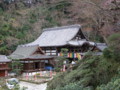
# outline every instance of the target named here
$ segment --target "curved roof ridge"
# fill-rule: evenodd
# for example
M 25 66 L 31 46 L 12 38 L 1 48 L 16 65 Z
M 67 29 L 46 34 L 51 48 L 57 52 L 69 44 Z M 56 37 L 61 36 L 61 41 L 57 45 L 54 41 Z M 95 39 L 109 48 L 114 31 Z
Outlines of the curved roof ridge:
M 74 25 L 66 26 L 65 26 L 53 28 L 44 29 L 44 30 L 40 36 L 34 41 L 30 43 L 26 44 L 26 46 L 37 45 L 38 43 L 40 47 L 44 47 L 55 46 L 62 46 L 67 45 L 67 41 L 69 41 L 73 39 L 78 33 L 80 30 L 82 34 L 81 27 L 81 25 L 77 24 Z
M 59 30 L 67 28 L 81 28 L 81 25 L 77 24 L 73 25 L 63 26 L 58 27 L 48 28 L 43 29 L 43 32 L 46 31 Z
M 29 45 L 23 44 L 21 45 L 16 46 L 19 47 L 39 47 L 39 44 L 33 45 Z

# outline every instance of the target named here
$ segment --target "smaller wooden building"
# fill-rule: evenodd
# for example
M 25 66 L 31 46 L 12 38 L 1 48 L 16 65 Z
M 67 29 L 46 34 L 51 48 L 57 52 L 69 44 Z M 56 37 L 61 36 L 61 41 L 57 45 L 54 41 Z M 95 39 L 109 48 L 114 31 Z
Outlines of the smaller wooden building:
M 0 55 L 0 77 L 4 77 L 8 75 L 8 71 L 10 70 L 9 65 L 10 62 L 11 64 L 11 60 L 9 59 L 4 55 Z
M 107 48 L 107 44 L 105 43 L 96 43 L 96 48 L 95 46 L 94 51 L 97 50 L 99 51 L 97 52 L 103 52 L 104 49 Z
M 21 46 L 23 45 L 17 47 L 17 48 L 9 57 L 14 60 L 19 59 L 20 59 L 20 62 L 23 63 L 23 72 L 34 72 L 38 71 L 45 70 L 46 65 L 47 66 L 51 66 L 54 67 L 55 63 L 54 58 L 53 56 L 49 56 L 45 55 L 44 54 L 41 49 L 38 45 L 28 46 Z

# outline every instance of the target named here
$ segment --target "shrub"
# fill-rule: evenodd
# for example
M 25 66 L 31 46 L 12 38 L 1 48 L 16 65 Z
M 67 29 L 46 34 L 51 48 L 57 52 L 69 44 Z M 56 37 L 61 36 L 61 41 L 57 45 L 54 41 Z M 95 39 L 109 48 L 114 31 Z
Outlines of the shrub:
M 111 78 L 115 77 L 119 73 L 120 69 L 119 68 L 118 69 L 119 65 L 120 64 L 115 61 L 113 61 L 109 60 L 109 61 L 105 58 L 103 57 L 105 56 L 91 56 L 91 55 L 89 52 L 84 58 L 77 63 L 75 67 L 72 71 L 68 71 L 64 73 L 62 73 L 54 78 L 50 83 L 49 81 L 48 88 L 46 89 L 51 90 L 78 90 L 76 89 L 81 90 L 93 90 L 91 89 L 96 90 L 94 89 L 100 85 L 105 84 L 106 84 L 110 82 Z M 113 89 L 99 89 L 102 90 L 115 90 Z M 83 89 L 81 88 L 84 87 Z M 118 82 L 117 80 L 116 82 Z M 87 88 L 88 87 L 90 88 Z
M 110 49 L 106 48 L 103 53 L 104 57 L 108 59 L 112 57 L 112 51 Z
M 65 64 L 62 62 L 67 61 L 68 61 L 67 57 L 68 49 L 64 48 L 63 49 L 62 47 L 61 52 L 63 55 L 63 56 L 57 58 L 58 61 L 57 62 L 55 69 L 55 71 L 59 71 L 63 68 L 63 64 Z
M 16 9 L 20 9 L 20 10 L 25 8 L 25 4 L 24 6 L 23 2 L 17 2 L 16 5 Z
M 120 77 L 118 78 L 114 80 L 113 80 L 106 85 L 104 84 L 96 88 L 98 89 L 95 90 L 120 90 Z
M 4 14 L 2 13 L 4 12 L 2 8 L 0 8 L 0 14 Z
M 57 88 L 54 90 L 92 90 L 92 88 L 90 87 L 84 87 L 79 85 L 75 83 L 71 83 L 69 84 L 64 87 Z
M 120 59 L 120 53 L 118 53 L 120 50 L 120 33 L 115 34 L 112 35 L 108 38 L 109 42 L 109 47 L 106 49 L 105 49 L 103 53 L 105 58 L 114 60 L 115 61 L 119 62 L 120 61 L 119 57 Z
M 36 19 L 31 18 L 30 17 L 29 22 L 33 24 L 34 23 L 38 20 Z
M 59 73 L 58 75 L 53 78 L 49 83 L 48 81 L 48 85 L 47 90 L 53 90 L 57 88 L 63 87 L 65 84 L 64 76 L 67 74 L 63 73 Z
M 112 34 L 112 35 L 108 37 L 109 45 L 111 47 L 118 47 L 116 46 L 120 47 L 119 44 L 120 46 L 120 33 L 114 33 L 116 34 Z
M 22 70 L 23 70 L 23 65 L 20 61 L 19 59 L 15 59 L 17 60 L 13 60 L 11 64 L 10 65 L 10 66 L 12 70 L 12 72 L 16 73 L 16 75 L 20 75 Z
M 55 4 L 53 5 L 55 6 L 51 6 L 49 9 L 50 11 L 55 10 L 63 11 L 68 7 L 72 5 L 70 2 L 64 0 L 59 2 Z
M 23 32 L 19 32 L 16 34 L 16 38 L 21 39 L 25 37 L 25 34 L 21 33 Z
M 0 46 L 0 51 L 3 55 L 4 54 L 7 52 L 7 46 L 3 46 L 1 48 Z
M 38 16 L 36 12 L 34 11 L 32 12 L 30 12 L 29 16 L 30 14 L 29 18 L 29 22 L 32 23 L 33 23 L 37 22 Z
M 31 29 L 32 27 L 28 24 L 26 24 L 22 26 L 21 30 L 23 31 L 27 31 Z
M 92 78 L 95 77 L 96 74 L 94 72 L 94 67 L 98 66 L 97 65 L 96 62 L 99 60 L 96 60 L 97 58 L 90 57 L 88 54 L 85 59 L 81 61 L 80 59 L 79 63 L 80 62 L 76 69 L 75 69 L 71 71 L 72 72 L 68 71 L 64 73 L 59 74 L 61 75 L 55 77 L 48 85 L 48 90 L 52 90 L 53 88 L 53 90 L 61 87 L 65 87 L 67 85 L 71 83 L 75 83 L 78 82 L 77 84 L 81 86 L 81 85 L 85 87 L 89 87 L 87 86 L 92 85 L 94 86 L 96 83 L 95 84 L 96 80 Z

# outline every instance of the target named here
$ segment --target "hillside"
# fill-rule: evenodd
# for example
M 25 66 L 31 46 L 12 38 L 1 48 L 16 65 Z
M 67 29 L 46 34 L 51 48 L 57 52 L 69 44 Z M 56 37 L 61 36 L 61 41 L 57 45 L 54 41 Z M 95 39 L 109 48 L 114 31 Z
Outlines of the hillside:
M 78 24 L 82 25 L 82 29 L 89 39 L 93 41 L 102 42 L 107 42 L 107 37 L 113 33 L 120 31 L 119 29 L 120 25 L 119 26 L 120 20 L 120 15 L 119 0 L 115 2 L 112 2 L 112 0 L 96 0 L 68 0 L 49 0 L 44 1 L 42 0 L 33 0 L 29 4 L 29 0 L 25 0 L 27 1 L 25 3 L 24 0 L 19 1 L 19 0 L 16 1 L 8 0 L 3 1 L 5 2 L 1 1 L 0 4 L 0 52 L 2 54 L 9 54 L 15 49 L 17 45 L 26 43 L 30 42 L 34 40 L 40 35 L 43 28 L 53 27 L 58 26 L 62 26 L 74 24 Z
M 66 72 L 58 72 L 58 74 L 46 85 L 48 85 L 47 90 L 120 90 L 120 0 L 0 0 L 0 54 L 10 55 L 16 48 L 18 45 L 28 43 L 34 41 L 42 32 L 43 28 L 47 28 L 52 27 L 70 25 L 75 24 L 79 24 L 82 26 L 82 30 L 83 32 L 87 37 L 90 41 L 100 42 L 104 42 L 107 43 L 108 47 L 103 51 L 103 55 L 97 56 L 94 55 L 94 52 L 87 52 L 87 54 L 82 59 L 77 61 L 75 65 L 72 68 L 69 63 Z M 59 66 L 60 64 L 62 68 L 63 66 L 63 61 L 67 59 L 63 56 L 60 61 L 59 65 L 55 67 L 56 73 L 57 71 L 57 67 L 61 68 Z

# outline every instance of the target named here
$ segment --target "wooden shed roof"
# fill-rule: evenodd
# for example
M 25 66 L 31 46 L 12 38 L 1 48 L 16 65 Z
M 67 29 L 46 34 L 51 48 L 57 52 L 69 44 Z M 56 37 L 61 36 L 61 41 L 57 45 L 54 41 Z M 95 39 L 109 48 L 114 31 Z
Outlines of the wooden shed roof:
M 35 56 L 36 55 L 32 55 L 37 51 L 38 48 L 41 48 L 37 45 L 29 46 L 25 46 L 21 45 L 23 46 L 19 45 L 17 48 L 9 57 L 13 59 L 20 59 L 33 58 L 38 58 L 39 55 L 39 58 L 50 58 L 45 55 L 44 56 L 41 49 L 40 49 L 41 53 L 40 54 Z
M 3 62 L 11 62 L 11 60 L 7 58 L 8 57 L 4 55 L 0 55 L 0 63 Z
M 107 49 L 107 47 L 106 43 L 96 43 L 96 47 L 101 51 L 103 51 L 106 47 Z

